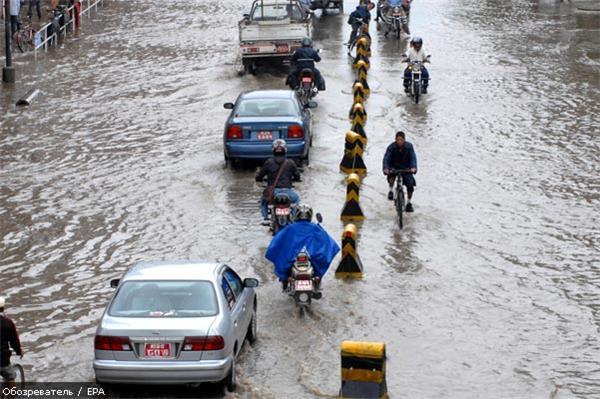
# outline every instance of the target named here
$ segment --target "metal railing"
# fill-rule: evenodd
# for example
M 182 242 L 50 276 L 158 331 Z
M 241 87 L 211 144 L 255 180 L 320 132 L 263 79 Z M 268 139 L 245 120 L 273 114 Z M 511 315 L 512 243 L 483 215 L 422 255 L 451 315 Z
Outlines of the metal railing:
M 76 19 L 74 13 L 74 6 L 69 6 L 67 10 L 71 16 L 70 20 L 62 26 L 56 31 L 52 28 L 52 34 L 48 35 L 49 28 L 53 25 L 52 21 L 43 26 L 35 33 L 34 42 L 35 46 L 34 51 L 34 57 L 37 58 L 37 51 L 42 48 L 46 51 L 48 51 L 49 46 L 58 44 L 58 39 L 61 34 L 65 39 L 69 29 L 71 32 L 75 31 L 75 25 Z M 81 0 L 80 25 L 83 21 L 82 17 L 87 13 L 88 19 L 92 10 L 97 10 L 99 4 L 103 6 L 104 0 Z

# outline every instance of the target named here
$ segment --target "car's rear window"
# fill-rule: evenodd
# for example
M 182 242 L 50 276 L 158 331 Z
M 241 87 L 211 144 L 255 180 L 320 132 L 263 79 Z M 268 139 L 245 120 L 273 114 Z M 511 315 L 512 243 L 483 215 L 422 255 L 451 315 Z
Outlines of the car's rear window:
M 298 112 L 297 108 L 292 100 L 288 99 L 246 99 L 239 102 L 235 112 L 235 117 L 259 117 L 263 116 L 267 117 L 278 116 L 296 116 Z
M 207 281 L 125 281 L 121 286 L 109 310 L 108 315 L 119 317 L 199 317 L 214 316 L 219 312 L 213 284 Z

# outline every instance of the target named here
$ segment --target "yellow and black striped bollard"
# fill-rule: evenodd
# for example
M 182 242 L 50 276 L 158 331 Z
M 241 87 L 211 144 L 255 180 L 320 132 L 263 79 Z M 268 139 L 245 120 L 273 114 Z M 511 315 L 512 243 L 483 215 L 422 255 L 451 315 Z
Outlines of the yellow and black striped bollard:
M 363 138 L 360 134 L 350 131 L 346 133 L 345 140 L 344 156 L 340 164 L 340 169 L 347 174 L 354 173 L 361 175 L 367 173 L 367 168 L 362 157 L 366 143 L 366 138 L 363 142 Z
M 363 277 L 363 266 L 357 251 L 357 227 L 353 224 L 346 225 L 342 234 L 342 255 L 341 260 L 335 273 L 335 278 L 350 278 L 359 279 Z
M 359 200 L 359 189 L 361 182 L 359 175 L 355 173 L 351 173 L 347 178 L 347 192 L 345 204 L 342 210 L 341 215 L 341 220 L 345 222 L 352 221 L 360 221 L 364 220 L 364 215 L 360 207 Z
M 344 341 L 341 345 L 341 358 L 342 382 L 338 399 L 354 398 L 371 399 L 388 399 L 385 367 L 386 363 L 385 343 L 373 342 Z

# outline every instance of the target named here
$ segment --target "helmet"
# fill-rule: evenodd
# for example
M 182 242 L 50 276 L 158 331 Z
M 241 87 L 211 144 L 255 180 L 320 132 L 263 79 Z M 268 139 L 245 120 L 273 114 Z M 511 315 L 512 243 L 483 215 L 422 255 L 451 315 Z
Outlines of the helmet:
M 5 299 L 4 297 L 0 297 L 0 308 L 4 308 L 5 306 Z
M 413 37 L 410 42 L 411 45 L 418 48 L 419 49 L 422 47 L 423 43 L 423 41 L 421 37 Z
M 272 151 L 274 155 L 285 155 L 287 151 L 287 145 L 285 140 L 281 139 L 277 139 L 273 141 L 272 146 Z
M 313 212 L 312 208 L 308 205 L 304 204 L 300 204 L 302 205 L 299 205 L 296 211 L 296 215 L 295 220 L 303 220 L 311 222 L 310 221 L 312 220 Z
M 304 37 L 301 42 L 302 47 L 312 47 L 312 39 L 309 37 Z

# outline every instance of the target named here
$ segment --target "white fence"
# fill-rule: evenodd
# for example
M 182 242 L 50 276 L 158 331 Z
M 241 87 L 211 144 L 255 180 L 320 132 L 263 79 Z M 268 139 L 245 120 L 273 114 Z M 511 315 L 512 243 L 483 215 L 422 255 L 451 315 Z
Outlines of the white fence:
M 39 29 L 35 34 L 34 42 L 35 44 L 34 55 L 37 59 L 37 51 L 42 48 L 47 51 L 50 45 L 56 46 L 58 43 L 58 39 L 61 34 L 65 38 L 68 31 L 73 32 L 75 29 L 75 25 L 76 19 L 74 13 L 74 6 L 67 8 L 67 9 L 71 17 L 68 23 L 65 24 L 56 31 L 52 30 L 52 34 L 48 35 L 49 28 L 52 26 L 52 22 L 50 22 Z M 80 24 L 83 22 L 83 17 L 87 12 L 88 19 L 92 10 L 97 10 L 99 4 L 103 6 L 104 0 L 81 0 Z

